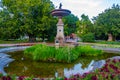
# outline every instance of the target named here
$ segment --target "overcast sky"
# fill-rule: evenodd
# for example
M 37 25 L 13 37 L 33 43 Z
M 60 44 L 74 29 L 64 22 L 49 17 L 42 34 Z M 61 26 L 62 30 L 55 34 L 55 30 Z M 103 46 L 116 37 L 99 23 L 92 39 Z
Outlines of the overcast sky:
M 56 7 L 57 8 L 58 8 L 60 3 L 62 3 L 63 7 L 62 5 L 62 8 L 71 10 L 72 13 L 80 18 L 81 14 L 85 13 L 83 14 L 88 15 L 90 19 L 94 16 L 96 16 L 100 13 L 106 9 L 110 8 L 110 6 L 111 8 L 113 4 L 119 4 L 120 6 L 120 0 L 51 0 Z

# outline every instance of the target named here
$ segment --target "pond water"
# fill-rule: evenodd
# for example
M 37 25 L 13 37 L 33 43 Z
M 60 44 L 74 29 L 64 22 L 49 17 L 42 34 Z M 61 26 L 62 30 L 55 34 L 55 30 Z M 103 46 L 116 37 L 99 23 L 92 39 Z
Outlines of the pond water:
M 73 70 L 72 71 L 78 70 L 78 72 L 80 68 L 78 68 L 82 66 L 83 69 L 87 67 L 90 63 L 93 60 L 97 61 L 100 60 L 104 60 L 108 58 L 110 58 L 114 56 L 120 56 L 120 55 L 111 53 L 106 53 L 103 55 L 96 57 L 87 57 L 83 56 L 79 57 L 79 59 L 71 63 L 56 63 L 48 62 L 34 61 L 27 57 L 23 54 L 23 51 L 17 51 L 13 52 L 6 53 L 12 56 L 11 57 L 14 59 L 16 59 L 11 63 L 10 63 L 8 67 L 5 67 L 5 72 L 7 72 L 9 74 L 16 74 L 18 76 L 31 76 L 43 78 L 50 77 L 55 77 L 55 75 L 60 77 L 62 76 L 66 76 L 64 75 L 65 71 Z

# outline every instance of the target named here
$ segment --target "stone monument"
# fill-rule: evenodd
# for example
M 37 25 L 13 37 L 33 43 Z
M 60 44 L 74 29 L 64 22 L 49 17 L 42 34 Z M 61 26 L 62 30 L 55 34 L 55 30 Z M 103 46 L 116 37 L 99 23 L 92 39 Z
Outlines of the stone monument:
M 55 9 L 52 11 L 51 12 L 52 16 L 57 16 L 58 17 L 57 30 L 57 34 L 55 39 L 55 43 L 58 42 L 59 43 L 59 47 L 60 46 L 64 45 L 64 40 L 65 42 L 64 35 L 64 24 L 62 20 L 62 17 L 65 16 L 69 15 L 69 14 L 72 12 L 66 9 L 62 9 L 62 4 L 60 2 L 59 9 Z

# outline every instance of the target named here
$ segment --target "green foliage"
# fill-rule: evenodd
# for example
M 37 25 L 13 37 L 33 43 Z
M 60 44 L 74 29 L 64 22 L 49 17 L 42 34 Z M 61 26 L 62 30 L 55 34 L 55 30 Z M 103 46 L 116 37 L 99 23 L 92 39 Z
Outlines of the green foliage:
M 0 44 L 6 44 L 4 43 L 9 44 L 21 43 L 25 43 L 29 41 L 27 40 L 16 40 L 12 39 L 14 40 L 6 40 L 8 41 L 4 40 L 0 40 Z
M 33 80 L 33 77 L 28 77 L 23 80 Z
M 70 15 L 63 17 L 63 21 L 65 25 L 64 28 L 65 35 L 70 35 L 72 33 L 76 33 L 78 27 L 77 23 L 79 20 L 79 18 L 73 14 L 70 14 Z
M 93 33 L 89 33 L 82 36 L 82 41 L 85 42 L 94 42 L 95 41 L 94 34 Z
M 15 20 L 11 17 L 13 16 L 8 12 L 9 11 L 3 8 L 2 12 L 1 10 L 0 13 L 0 32 L 1 30 L 0 34 L 1 34 L 0 38 L 5 40 L 12 39 L 16 39 L 20 37 L 19 31 L 20 32 L 17 27 L 16 24 L 17 26 L 17 21 L 13 21 Z M 21 33 L 21 35 L 22 35 L 22 34 Z
M 0 77 L 2 77 L 4 75 L 0 73 Z
M 112 34 L 112 35 L 114 39 L 115 40 L 118 36 L 119 38 L 120 30 L 120 5 L 115 5 L 115 3 L 112 7 L 112 8 L 107 9 L 103 12 L 98 15 L 98 16 L 93 18 L 94 26 L 95 32 L 94 30 L 96 38 L 101 39 L 104 37 L 102 36 L 108 36 L 108 34 Z
M 16 80 L 16 76 L 18 76 L 14 74 L 12 75 L 11 76 L 12 80 Z
M 78 22 L 77 23 L 78 27 L 79 26 L 77 29 L 77 33 L 80 38 L 81 36 L 91 32 L 93 32 L 93 25 L 90 20 L 88 16 L 84 14 L 82 14 L 81 17 L 82 19 Z
M 63 47 L 56 49 L 55 47 L 51 47 L 44 44 L 39 44 L 28 48 L 24 51 L 25 55 L 31 56 L 30 57 L 34 60 L 49 61 L 57 62 L 55 61 L 60 62 L 65 62 L 69 63 L 77 59 L 78 59 L 78 57 L 82 55 L 87 56 L 96 56 L 102 54 L 102 51 L 101 50 L 97 50 L 89 46 L 78 46 L 74 48 L 67 47 Z
M 50 13 L 54 8 L 54 7 L 53 3 L 49 0 L 34 0 L 36 1 L 30 0 L 2 0 L 3 7 L 4 6 L 8 7 L 7 8 L 3 8 L 3 11 L 1 11 L 0 25 L 1 23 L 0 30 L 4 29 L 2 30 L 5 31 L 1 34 L 3 34 L 3 39 L 6 38 L 8 39 L 13 38 L 19 38 L 21 36 L 28 35 L 29 37 L 29 41 L 31 41 L 35 40 L 36 37 L 40 37 L 43 38 L 48 37 L 46 38 L 50 37 L 48 35 L 51 29 L 51 26 L 53 30 L 53 28 L 56 24 L 55 23 L 56 19 L 53 19 L 53 18 Z
M 95 56 L 103 54 L 102 53 L 102 51 L 101 50 L 97 50 L 93 48 L 90 46 L 80 46 L 82 47 L 78 47 L 78 49 L 81 54 L 81 55 L 90 56 Z

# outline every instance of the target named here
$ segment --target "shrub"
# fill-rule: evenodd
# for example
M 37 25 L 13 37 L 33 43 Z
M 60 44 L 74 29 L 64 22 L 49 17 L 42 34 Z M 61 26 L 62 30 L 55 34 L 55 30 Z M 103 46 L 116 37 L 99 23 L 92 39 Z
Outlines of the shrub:
M 82 41 L 85 42 L 94 42 L 95 40 L 94 34 L 93 33 L 89 33 L 82 36 Z

